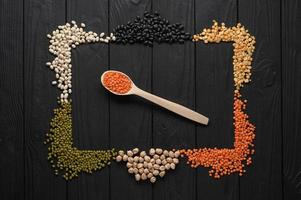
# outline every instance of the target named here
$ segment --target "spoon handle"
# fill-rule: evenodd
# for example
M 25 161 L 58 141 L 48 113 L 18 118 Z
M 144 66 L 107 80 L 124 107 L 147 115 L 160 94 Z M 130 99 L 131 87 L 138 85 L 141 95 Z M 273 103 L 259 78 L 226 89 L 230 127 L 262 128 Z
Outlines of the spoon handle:
M 135 94 L 156 104 L 169 110 L 182 116 L 191 120 L 202 124 L 207 125 L 209 120 L 208 118 L 188 108 L 181 105 L 162 98 L 155 95 L 149 93 L 140 89 L 141 88 L 136 87 L 135 90 L 134 94 Z

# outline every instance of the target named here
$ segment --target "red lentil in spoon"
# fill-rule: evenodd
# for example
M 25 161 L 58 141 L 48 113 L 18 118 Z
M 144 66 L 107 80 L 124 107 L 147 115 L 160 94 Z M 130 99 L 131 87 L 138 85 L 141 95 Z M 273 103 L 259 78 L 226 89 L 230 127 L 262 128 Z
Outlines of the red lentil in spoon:
M 103 77 L 103 83 L 106 88 L 111 91 L 120 94 L 124 94 L 128 92 L 129 92 L 132 87 L 132 83 L 130 79 L 125 75 L 121 73 L 112 71 L 108 72 L 106 72 Z

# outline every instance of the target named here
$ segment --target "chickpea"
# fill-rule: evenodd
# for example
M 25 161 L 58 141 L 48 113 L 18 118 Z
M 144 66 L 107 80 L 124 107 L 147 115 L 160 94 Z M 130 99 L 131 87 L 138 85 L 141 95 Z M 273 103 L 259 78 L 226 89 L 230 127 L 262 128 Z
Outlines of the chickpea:
M 144 162 L 144 158 L 143 157 L 139 157 L 139 162 L 142 163 Z
M 139 157 L 137 156 L 134 157 L 134 162 L 138 163 L 137 162 L 139 161 Z
M 163 153 L 164 156 L 169 156 L 169 152 L 166 150 L 164 150 Z
M 149 169 L 153 168 L 153 164 L 152 163 L 148 163 L 148 167 L 147 165 L 148 169 Z
M 165 166 L 165 169 L 168 170 L 169 170 L 171 166 L 170 165 L 168 162 Z
M 116 158 L 116 161 L 119 162 L 123 159 L 122 158 L 119 154 Z
M 133 163 L 134 159 L 132 157 L 128 157 L 128 161 L 129 163 Z
M 144 156 L 146 156 L 146 152 L 144 151 L 142 151 L 141 150 L 140 155 L 143 159 Z
M 134 155 L 138 153 L 139 151 L 139 149 L 138 148 L 134 148 L 133 151 L 133 153 Z
M 155 155 L 155 149 L 151 148 L 149 151 L 149 153 L 151 156 Z
M 159 175 L 159 171 L 158 170 L 154 170 L 153 173 L 154 177 L 155 176 Z
M 174 156 L 174 152 L 173 151 L 169 151 L 169 157 L 173 158 Z
M 128 156 L 126 155 L 123 156 L 123 161 L 127 162 L 126 161 L 128 160 Z
M 173 158 L 173 162 L 174 164 L 178 164 L 179 162 L 180 161 L 176 158 Z
M 155 183 L 156 181 L 156 177 L 151 177 L 150 179 L 151 183 Z
M 146 162 L 150 162 L 151 158 L 149 156 L 145 156 L 144 159 Z
M 159 174 L 160 177 L 163 177 L 165 175 L 165 171 L 161 171 Z
M 175 164 L 173 163 L 171 163 L 170 166 L 171 169 L 175 169 Z
M 141 174 L 145 173 L 144 172 L 144 170 L 145 169 L 142 168 L 138 169 L 138 172 Z
M 146 180 L 147 179 L 147 175 L 143 173 L 141 176 L 142 181 L 143 180 Z
M 149 171 L 146 167 L 146 169 L 144 169 L 144 173 L 147 174 L 149 173 Z
M 161 155 L 163 151 L 161 150 L 163 149 L 158 148 L 155 150 L 156 153 L 160 155 L 160 153 Z
M 136 181 L 139 181 L 141 177 L 140 178 L 140 174 L 135 174 L 135 177 Z
M 126 163 L 127 168 L 131 168 L 132 166 L 132 164 L 128 162 L 127 165 Z
M 130 157 L 134 156 L 133 155 L 133 152 L 131 151 L 127 151 L 127 155 Z
M 118 150 L 118 154 L 121 156 L 125 155 L 124 154 L 124 151 L 120 150 L 119 152 Z

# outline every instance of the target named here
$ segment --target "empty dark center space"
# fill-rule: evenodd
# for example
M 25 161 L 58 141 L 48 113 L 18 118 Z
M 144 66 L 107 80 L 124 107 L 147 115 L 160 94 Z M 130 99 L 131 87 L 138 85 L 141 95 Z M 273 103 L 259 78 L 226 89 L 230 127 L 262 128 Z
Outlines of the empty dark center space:
M 233 91 L 234 89 L 232 55 L 233 57 L 233 49 L 232 42 L 215 44 L 214 43 L 206 44 L 199 42 L 196 45 L 196 100 L 196 104 L 197 110 L 201 112 L 202 107 L 208 115 L 210 121 L 208 126 L 204 127 L 197 127 L 197 147 L 207 147 L 228 148 L 232 148 L 234 143 L 233 111 Z
M 149 148 L 153 144 L 162 148 L 194 148 L 193 142 L 185 139 L 186 130 L 191 131 L 196 127 L 197 148 L 209 147 L 226 148 L 232 148 L 234 140 L 233 119 L 233 70 L 232 59 L 233 51 L 232 43 L 206 44 L 197 41 L 195 47 L 192 41 L 184 44 L 155 44 L 154 49 L 138 44 L 128 45 L 110 44 L 110 51 L 105 44 L 84 44 L 72 51 L 72 69 L 73 77 L 72 81 L 73 89 L 72 99 L 73 119 L 73 132 L 74 144 L 80 149 L 103 149 L 108 148 L 111 140 L 116 143 L 115 148 L 131 148 L 136 146 L 142 148 Z M 145 90 L 195 110 L 209 117 L 210 121 L 209 126 L 202 126 L 174 114 L 135 96 L 116 96 L 107 92 L 101 84 L 100 79 L 101 74 L 108 69 L 120 70 L 128 74 L 138 86 Z M 145 132 L 145 136 L 130 137 L 132 132 Z M 124 139 L 124 144 L 115 141 L 115 134 Z M 136 57 L 127 57 L 128 52 L 137 52 Z M 112 65 L 108 67 L 108 60 L 109 52 Z M 134 120 L 139 116 L 143 118 L 140 123 Z M 181 56 L 183 49 L 185 49 L 185 56 Z M 172 140 L 176 141 L 177 145 L 168 141 Z

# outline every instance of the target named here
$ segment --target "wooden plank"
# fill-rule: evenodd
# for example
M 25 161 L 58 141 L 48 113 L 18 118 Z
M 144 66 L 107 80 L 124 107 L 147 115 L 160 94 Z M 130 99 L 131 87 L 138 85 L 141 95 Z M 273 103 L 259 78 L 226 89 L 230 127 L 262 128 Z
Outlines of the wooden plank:
M 142 101 L 140 98 L 133 96 L 118 96 L 110 95 L 110 128 L 111 144 L 118 149 L 128 150 L 137 147 L 142 150 L 147 150 L 151 147 L 152 137 L 152 113 L 151 106 Z M 112 44 L 110 47 L 110 69 L 119 70 L 126 73 L 132 78 L 136 85 L 146 90 L 150 91 L 151 87 L 151 61 L 152 57 L 151 48 L 140 44 L 125 45 L 117 44 Z M 113 163 L 111 170 L 111 199 L 121 199 L 138 200 L 142 199 L 147 200 L 152 200 L 152 188 L 150 183 L 137 183 L 132 175 L 128 174 L 125 163 Z M 114 0 L 110 2 L 110 31 L 119 25 L 124 24 L 132 20 L 137 16 L 142 16 L 145 11 L 150 9 L 152 1 L 148 0 L 135 1 L 127 0 Z
M 282 26 L 281 28 L 282 34 L 282 88 L 283 128 L 283 173 L 283 200 L 297 199 L 301 199 L 301 159 L 300 152 L 301 148 L 300 145 L 301 141 L 300 130 L 301 126 L 299 122 L 301 115 L 300 101 L 301 93 L 301 84 L 300 80 L 301 74 L 301 41 L 299 37 L 301 34 L 301 5 L 300 1 L 294 0 L 292 1 L 282 0 Z
M 255 149 L 255 154 L 253 157 L 253 164 L 247 169 L 247 173 L 240 179 L 240 199 L 250 199 L 254 200 L 261 199 L 282 199 L 281 166 L 281 81 L 281 71 L 280 30 L 280 1 L 265 0 L 263 1 L 255 1 L 239 0 L 239 4 L 238 12 L 239 20 L 256 38 L 256 49 L 253 58 L 252 82 L 243 89 L 245 98 L 248 100 L 247 111 L 250 117 L 250 121 L 255 124 L 256 128 Z
M 56 29 L 57 25 L 64 23 L 65 17 L 65 2 L 57 0 L 24 0 L 24 14 L 25 18 L 24 35 L 24 94 L 25 98 L 24 102 L 25 122 L 25 199 L 35 200 L 36 199 L 66 199 L 66 183 L 63 178 L 55 176 L 50 164 L 47 159 L 47 148 L 43 143 L 45 140 L 45 135 L 49 130 L 49 125 L 50 119 L 53 115 L 53 109 L 57 106 L 56 99 L 58 93 L 56 89 L 51 86 L 51 81 L 55 79 L 55 74 L 48 69 L 45 64 L 48 61 L 53 59 L 52 55 L 48 52 L 49 41 L 46 35 Z
M 72 83 L 73 85 L 73 92 L 72 96 L 73 104 L 73 137 L 77 148 L 82 149 L 90 149 L 94 150 L 105 149 L 109 149 L 109 100 L 107 95 L 100 82 L 100 75 L 107 69 L 108 61 L 108 45 L 103 43 L 96 44 L 83 44 L 72 51 L 73 77 Z M 82 1 L 78 0 L 71 0 L 67 2 L 67 21 L 75 20 L 78 24 L 83 23 L 87 24 L 85 30 L 99 33 L 108 31 L 108 0 L 99 1 L 95 0 Z M 83 200 L 88 199 L 109 199 L 109 168 L 105 167 L 101 171 L 95 172 L 91 175 L 82 173 L 79 178 L 68 183 L 68 199 L 79 199 Z
M 232 43 L 206 44 L 202 42 L 196 42 L 196 105 L 197 111 L 203 113 L 209 117 L 210 121 L 208 126 L 197 126 L 197 144 L 198 148 L 207 147 L 228 148 L 232 148 L 234 140 L 233 125 L 233 73 L 232 58 L 233 52 Z M 206 0 L 204 1 L 196 1 L 196 32 L 199 33 L 205 28 L 210 28 L 212 25 L 212 20 L 216 20 L 220 23 L 225 22 L 227 27 L 235 25 L 237 20 L 236 13 L 237 5 L 235 0 L 218 0 L 216 1 Z M 198 168 L 197 190 L 201 192 L 197 193 L 203 200 L 222 199 L 239 199 L 239 183 L 237 174 L 223 177 L 219 181 L 208 176 L 208 169 L 202 168 Z
M 23 112 L 24 108 L 23 101 L 23 48 L 23 1 L 10 1 L 0 1 L 0 26 L 2 27 L 0 31 L 0 44 L 1 42 L 0 52 L 0 131 L 0 191 L 2 199 L 22 199 L 24 195 L 24 119 Z
M 185 42 L 185 44 L 154 44 L 153 51 L 153 93 L 193 109 L 195 108 L 195 79 L 194 44 L 191 42 Z M 193 148 L 195 144 L 195 130 L 196 123 L 153 105 L 153 146 L 165 149 Z M 154 186 L 154 199 L 196 199 L 196 172 L 187 165 L 183 159 L 175 170 L 168 171 L 163 179 L 159 178 Z M 177 0 L 166 0 L 168 1 L 153 0 L 153 10 L 158 12 L 172 24 L 176 23 L 180 23 L 184 25 L 184 31 L 194 33 L 194 0 L 185 1 Z

